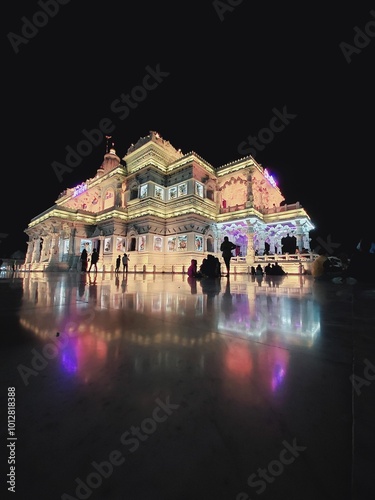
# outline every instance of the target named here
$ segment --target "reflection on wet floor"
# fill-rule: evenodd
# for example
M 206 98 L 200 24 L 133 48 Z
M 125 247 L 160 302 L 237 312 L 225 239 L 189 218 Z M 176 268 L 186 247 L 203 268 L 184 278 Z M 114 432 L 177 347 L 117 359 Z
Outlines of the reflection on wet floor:
M 154 345 L 158 347 L 157 358 L 149 361 L 153 369 L 168 369 L 168 365 L 173 365 L 173 346 L 179 346 L 188 350 L 198 346 L 206 346 L 217 341 L 218 336 L 224 335 L 287 348 L 293 346 L 312 347 L 319 332 L 319 306 L 312 297 L 312 283 L 299 276 L 257 280 L 247 277 L 224 278 L 217 280 L 189 280 L 184 276 L 174 276 L 170 279 L 155 275 L 107 275 L 96 274 L 63 275 L 59 281 L 51 281 L 48 276 L 26 275 L 23 280 L 23 296 L 20 318 L 22 326 L 38 335 L 42 340 L 49 341 L 59 332 L 57 342 L 62 367 L 69 373 L 75 373 L 87 380 L 111 359 L 111 367 L 115 354 L 112 347 L 123 341 L 140 348 Z M 234 372 L 243 370 L 247 372 L 252 363 L 251 357 L 246 347 L 231 346 L 225 356 L 224 365 Z M 285 353 L 282 359 L 273 359 L 269 377 L 271 385 L 275 384 L 275 377 L 281 379 L 286 370 Z M 142 370 L 136 354 L 133 360 L 136 371 Z M 204 367 L 204 351 L 199 367 Z

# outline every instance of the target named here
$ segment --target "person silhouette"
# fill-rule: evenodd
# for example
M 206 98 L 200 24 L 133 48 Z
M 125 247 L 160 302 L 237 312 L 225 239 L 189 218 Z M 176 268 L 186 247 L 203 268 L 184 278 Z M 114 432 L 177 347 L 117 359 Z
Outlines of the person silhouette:
M 263 276 L 264 272 L 260 264 L 259 263 L 256 267 L 256 273 L 254 273 L 258 276 Z
M 97 263 L 99 258 L 99 254 L 96 248 L 94 248 L 92 253 L 91 256 L 91 260 L 89 270 L 88 272 L 90 272 L 92 267 L 93 265 L 95 269 L 95 272 L 97 272 Z
M 120 269 L 121 261 L 121 255 L 117 255 L 119 256 L 117 257 L 116 262 L 115 273 L 119 273 Z
M 80 259 L 81 263 L 81 271 L 83 272 L 87 272 L 88 256 L 88 254 L 86 248 L 83 248 L 82 252 L 81 253 Z
M 196 277 L 198 272 L 197 265 L 197 260 L 195 259 L 191 259 L 191 263 L 187 271 L 188 277 L 192 277 L 194 278 Z
M 226 267 L 227 272 L 226 276 L 229 276 L 230 270 L 230 262 L 232 255 L 232 250 L 236 249 L 236 245 L 232 242 L 229 240 L 228 236 L 225 236 L 223 242 L 221 243 L 220 250 L 222 252 L 222 256 Z
M 122 258 L 123 268 L 123 272 L 126 273 L 124 272 L 128 273 L 128 261 L 129 263 L 130 259 L 126 253 L 125 252 Z

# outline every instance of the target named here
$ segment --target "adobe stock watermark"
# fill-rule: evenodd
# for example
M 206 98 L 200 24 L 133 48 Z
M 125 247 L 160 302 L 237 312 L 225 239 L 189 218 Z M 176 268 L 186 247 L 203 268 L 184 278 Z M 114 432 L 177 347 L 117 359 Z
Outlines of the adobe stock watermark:
M 290 121 L 295 119 L 298 115 L 288 113 L 286 105 L 284 106 L 281 112 L 275 108 L 271 109 L 274 115 L 271 119 L 268 127 L 260 129 L 256 136 L 249 135 L 246 141 L 241 142 L 238 146 L 237 151 L 243 156 L 251 155 L 255 158 L 258 151 L 263 151 L 266 145 L 272 142 L 276 134 L 282 132 L 290 122 Z
M 280 476 L 284 470 L 284 466 L 292 464 L 299 456 L 301 452 L 306 450 L 307 446 L 301 446 L 296 443 L 296 438 L 294 438 L 291 446 L 285 439 L 282 443 L 285 447 L 280 452 L 278 460 L 273 460 L 268 464 L 267 468 L 259 468 L 257 472 L 250 475 L 247 480 L 247 484 L 252 488 L 257 488 L 256 493 L 261 495 L 266 489 L 268 484 L 274 483 L 276 477 Z M 241 492 L 236 496 L 236 500 L 250 500 L 250 496 L 246 492 Z
M 22 23 L 21 31 L 21 35 L 11 32 L 6 35 L 15 53 L 19 54 L 21 45 L 27 45 L 39 32 L 39 30 L 47 25 L 50 19 L 55 17 L 60 12 L 60 5 L 65 6 L 72 0 L 39 0 L 37 3 L 42 10 L 36 11 L 30 20 L 25 15 L 21 19 Z
M 364 363 L 365 367 L 363 371 L 363 377 L 358 376 L 360 375 L 353 374 L 350 376 L 350 380 L 355 391 L 358 396 L 361 394 L 361 390 L 363 386 L 370 386 L 371 382 L 375 380 L 375 366 L 368 359 L 364 359 Z M 372 370 L 372 373 L 369 371 Z
M 49 342 L 45 344 L 43 348 L 39 351 L 34 348 L 31 351 L 32 356 L 29 367 L 21 363 L 17 365 L 17 370 L 22 380 L 26 387 L 30 384 L 29 377 L 36 377 L 48 366 L 49 362 L 57 357 L 62 350 L 66 348 L 70 340 L 79 336 L 78 330 L 82 323 L 69 322 L 64 329 L 70 333 L 60 333 Z M 95 316 L 95 308 L 90 308 L 79 314 L 88 315 L 88 317 L 84 319 L 87 323 L 92 322 Z
M 331 234 L 330 233 L 325 241 L 322 237 L 317 237 L 317 242 L 320 244 L 314 249 L 317 254 L 322 248 L 323 248 L 325 252 L 326 252 L 330 255 L 334 254 L 335 250 L 336 249 L 340 248 L 341 244 L 333 242 Z
M 165 422 L 170 415 L 175 411 L 180 408 L 180 404 L 172 404 L 167 396 L 165 403 L 158 398 L 155 400 L 156 406 L 152 412 L 152 416 L 144 419 L 139 426 L 132 426 L 121 435 L 120 439 L 120 443 L 128 448 L 129 453 L 134 453 L 139 447 L 141 443 L 146 441 L 156 430 L 159 424 Z M 107 460 L 98 463 L 94 461 L 90 464 L 93 470 L 87 476 L 84 481 L 80 477 L 75 478 L 76 485 L 75 490 L 75 496 L 66 493 L 62 493 L 61 500 L 87 500 L 95 490 L 101 486 L 103 479 L 107 479 L 112 475 L 114 468 L 124 464 L 125 458 L 121 450 L 115 449 L 110 452 Z
M 26 387 L 29 385 L 29 378 L 32 376 L 36 376 L 43 370 L 48 366 L 50 360 L 55 359 L 58 355 L 60 350 L 64 349 L 69 343 L 69 337 L 66 333 L 61 337 L 56 337 L 53 342 L 47 343 L 43 348 L 41 352 L 34 348 L 31 352 L 33 356 L 30 363 L 31 367 L 23 364 L 18 364 L 17 369 Z
M 89 131 L 85 129 L 81 131 L 85 139 L 79 141 L 75 148 L 68 145 L 65 148 L 67 153 L 65 159 L 65 164 L 53 160 L 51 165 L 59 181 L 62 182 L 64 173 L 71 172 L 82 163 L 83 159 L 91 154 L 94 147 L 98 146 L 103 142 L 104 136 L 112 134 L 116 126 L 110 118 L 102 118 L 99 122 L 97 127 Z M 143 78 L 141 84 L 133 87 L 131 91 L 127 94 L 122 93 L 119 98 L 115 99 L 110 105 L 110 109 L 117 115 L 120 120 L 125 120 L 129 115 L 131 111 L 137 108 L 139 104 L 147 98 L 149 92 L 154 90 L 171 74 L 161 70 L 160 64 L 157 64 L 155 69 L 146 65 L 146 73 Z
M 354 29 L 355 35 L 353 41 L 354 46 L 346 42 L 341 42 L 339 46 L 344 56 L 346 61 L 350 64 L 352 60 L 352 55 L 361 53 L 363 49 L 367 47 L 371 41 L 371 38 L 375 38 L 375 10 L 371 10 L 370 13 L 373 19 L 370 19 L 362 29 L 355 25 Z
M 234 11 L 236 7 L 243 3 L 243 0 L 228 0 L 224 1 L 218 0 L 214 0 L 212 4 L 221 22 L 222 21 L 224 20 L 224 15 L 226 12 L 230 12 L 230 13 Z

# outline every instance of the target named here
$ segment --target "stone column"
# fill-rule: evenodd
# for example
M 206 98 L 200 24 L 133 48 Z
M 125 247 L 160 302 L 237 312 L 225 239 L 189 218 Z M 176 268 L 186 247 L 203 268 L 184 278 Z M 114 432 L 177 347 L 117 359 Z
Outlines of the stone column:
M 50 245 L 48 258 L 48 262 L 51 264 L 57 263 L 59 260 L 59 256 L 58 252 L 59 246 L 59 234 L 57 233 L 55 227 L 50 237 Z
M 67 261 L 69 266 L 69 271 L 74 271 L 78 268 L 75 264 L 76 259 L 75 258 L 75 238 L 76 230 L 75 226 L 70 228 L 69 237 L 69 245 Z
M 217 230 L 214 242 L 216 253 L 220 253 L 220 247 L 224 237 L 224 233 L 223 230 Z
M 275 244 L 276 253 L 277 255 L 281 255 L 282 253 L 282 246 L 281 237 L 282 236 L 278 235 L 274 238 L 276 239 Z
M 34 238 L 32 241 L 32 248 L 31 263 L 35 263 L 39 261 L 39 239 Z
M 75 254 L 75 242 L 76 228 L 72 227 L 74 228 L 71 228 L 69 238 L 69 256 L 74 256 Z
M 299 228 L 297 228 L 296 237 L 296 244 L 297 248 L 301 251 L 303 246 L 303 243 L 301 229 Z
M 255 229 L 253 225 L 248 220 L 247 222 L 247 235 L 246 233 L 247 239 L 247 247 L 246 258 L 246 262 L 251 264 L 254 262 L 255 258 L 254 239 Z
M 100 250 L 99 254 L 98 263 L 97 262 L 98 269 L 103 269 L 104 265 L 104 239 L 105 239 L 101 231 L 101 235 L 99 236 L 100 246 Z
M 27 250 L 25 260 L 25 264 L 28 264 L 32 262 L 33 250 L 33 244 L 32 240 L 29 240 L 27 243 Z
M 72 231 L 70 236 L 72 240 L 72 251 L 69 251 L 70 254 L 71 252 L 72 258 L 71 270 L 77 271 L 81 269 L 80 264 L 80 241 L 82 237 L 78 235 L 76 230 Z
M 309 251 L 311 250 L 310 247 L 310 241 L 309 232 L 304 232 L 302 237 L 303 243 L 303 247 Z
M 270 254 L 275 254 L 275 236 L 270 236 Z
M 32 252 L 32 258 L 31 262 L 34 263 L 38 263 L 39 261 L 40 256 L 39 249 L 39 238 L 33 238 L 32 245 L 33 245 Z
M 262 230 L 258 232 L 258 236 L 259 246 L 258 254 L 260 255 L 264 255 L 265 249 L 265 234 L 263 230 Z

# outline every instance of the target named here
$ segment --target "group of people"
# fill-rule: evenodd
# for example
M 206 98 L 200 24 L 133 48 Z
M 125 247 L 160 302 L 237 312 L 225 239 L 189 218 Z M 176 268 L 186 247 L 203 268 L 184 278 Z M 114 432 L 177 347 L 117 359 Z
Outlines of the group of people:
M 187 273 L 190 278 L 218 278 L 222 276 L 221 264 L 218 258 L 211 254 L 208 254 L 206 258 L 204 258 L 198 270 L 198 264 L 196 259 L 192 259 L 189 267 Z M 229 277 L 230 271 L 230 261 L 233 256 L 232 251 L 238 247 L 233 243 L 232 243 L 226 235 L 220 247 L 226 270 L 225 277 Z
M 268 276 L 281 276 L 286 275 L 286 273 L 282 267 L 278 262 L 274 262 L 276 263 L 269 263 L 265 266 L 264 271 L 267 277 Z
M 90 272 L 93 267 L 96 273 L 98 271 L 97 264 L 99 259 L 99 255 L 98 251 L 95 247 L 91 254 L 90 259 L 88 253 L 86 248 L 83 248 L 80 258 L 81 268 L 81 273 Z M 124 273 L 128 273 L 128 264 L 130 260 L 129 256 L 124 252 L 123 256 L 119 255 L 116 260 L 116 266 L 115 271 L 117 274 L 120 270 L 121 264 L 122 263 Z M 90 263 L 89 269 L 88 267 L 89 261 Z
M 364 236 L 351 256 L 347 261 L 343 260 L 341 268 L 334 266 L 327 252 L 323 250 L 319 256 L 314 261 L 312 265 L 311 273 L 315 280 L 324 281 L 330 280 L 336 283 L 345 283 L 354 284 L 358 282 L 371 284 L 375 283 L 375 255 L 373 247 L 375 246 L 372 239 Z M 221 264 L 218 258 L 211 254 L 208 254 L 199 267 L 196 259 L 192 259 L 187 272 L 189 278 L 219 278 L 222 276 L 229 277 L 230 271 L 230 261 L 233 256 L 232 252 L 238 247 L 225 236 L 220 248 L 225 266 L 226 274 L 222 274 Z M 92 268 L 97 272 L 97 265 L 99 258 L 98 250 L 95 247 L 89 257 L 86 247 L 82 250 L 80 258 L 81 266 L 81 273 L 91 272 Z M 251 267 L 251 274 L 261 276 L 265 274 L 268 276 L 283 275 L 287 274 L 277 262 L 275 263 L 268 263 L 263 270 L 259 263 L 256 268 Z M 116 263 L 115 272 L 119 274 L 122 263 L 124 273 L 128 273 L 128 266 L 130 259 L 127 253 L 117 256 Z
M 130 259 L 127 253 L 124 253 L 122 257 L 120 256 L 122 255 L 118 255 L 116 262 L 115 273 L 119 273 L 120 272 L 121 262 L 123 266 L 123 273 L 128 273 L 128 264 L 130 260 Z
M 86 248 L 83 248 L 80 258 L 81 266 L 81 272 L 91 272 L 92 267 L 94 267 L 95 272 L 97 272 L 97 263 L 99 259 L 99 254 L 96 248 L 94 248 L 91 254 L 91 258 L 89 258 L 88 253 Z M 88 264 L 90 261 L 90 266 L 88 270 Z
M 198 269 L 198 264 L 196 259 L 192 259 L 187 271 L 188 277 L 193 278 L 221 278 L 221 264 L 218 258 L 211 254 L 208 254 L 206 258 L 204 258 L 201 264 Z
M 209 297 L 218 293 L 216 283 L 221 276 L 221 265 L 219 259 L 209 253 L 206 258 L 204 258 L 198 269 L 198 263 L 196 259 L 191 259 L 187 272 L 188 277 L 187 281 L 191 288 L 191 294 L 197 294 L 197 281 L 199 281 L 202 287 L 202 291 Z M 207 283 L 211 283 L 211 286 L 207 287 Z M 219 290 L 220 292 L 220 285 Z
M 262 276 L 264 275 L 264 271 L 261 265 L 259 263 L 256 267 L 253 266 L 252 265 L 250 269 L 252 277 L 253 276 Z

